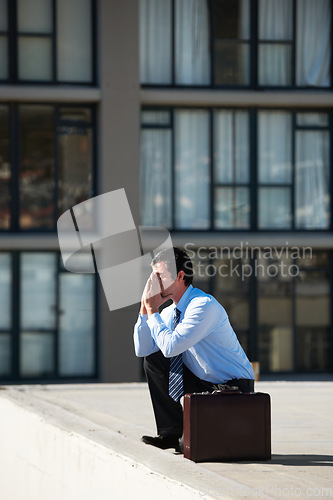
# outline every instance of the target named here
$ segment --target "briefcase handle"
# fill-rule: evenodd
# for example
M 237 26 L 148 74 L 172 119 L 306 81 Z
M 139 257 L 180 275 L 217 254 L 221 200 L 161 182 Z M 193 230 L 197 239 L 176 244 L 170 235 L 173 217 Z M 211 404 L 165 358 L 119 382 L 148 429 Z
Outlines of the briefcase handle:
M 217 386 L 218 388 L 213 391 L 212 394 L 218 394 L 216 395 L 225 394 L 240 394 L 241 392 L 238 387 L 234 386 L 229 386 L 225 384 L 218 384 Z

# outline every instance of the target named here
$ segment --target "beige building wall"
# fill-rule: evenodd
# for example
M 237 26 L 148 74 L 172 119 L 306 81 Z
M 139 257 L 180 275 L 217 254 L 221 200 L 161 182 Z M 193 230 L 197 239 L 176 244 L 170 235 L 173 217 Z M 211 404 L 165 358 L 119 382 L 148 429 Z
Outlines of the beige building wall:
M 98 3 L 98 37 L 99 71 L 101 96 L 98 112 L 99 117 L 97 142 L 98 146 L 98 188 L 99 194 L 121 188 L 125 189 L 136 225 L 139 225 L 139 160 L 140 106 L 138 20 L 138 0 L 117 1 L 101 0 Z M 100 286 L 99 317 L 99 357 L 100 375 L 103 382 L 120 382 L 139 380 L 141 371 L 141 361 L 135 357 L 132 336 L 133 328 L 138 312 L 138 305 L 111 312 L 108 310 L 103 291 Z

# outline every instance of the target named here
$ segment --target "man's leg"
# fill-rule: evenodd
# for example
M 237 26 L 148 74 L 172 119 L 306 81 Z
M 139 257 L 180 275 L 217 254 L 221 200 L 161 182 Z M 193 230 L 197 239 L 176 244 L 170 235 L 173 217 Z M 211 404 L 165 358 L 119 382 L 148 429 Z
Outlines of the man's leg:
M 183 421 L 183 414 L 180 402 L 175 402 L 169 395 L 169 378 L 170 358 L 164 357 L 161 350 L 146 357 L 144 361 L 144 367 L 147 379 L 154 412 L 157 430 L 158 434 L 164 436 L 168 435 L 180 437 L 182 435 Z
M 157 431 L 160 436 L 164 436 L 181 437 L 183 430 L 183 410 L 180 402 L 175 402 L 169 395 L 169 378 L 170 358 L 167 358 L 159 351 L 145 358 L 144 367 L 147 379 L 155 417 Z M 212 391 L 213 389 L 211 383 L 203 381 L 197 377 L 183 364 L 184 393 Z

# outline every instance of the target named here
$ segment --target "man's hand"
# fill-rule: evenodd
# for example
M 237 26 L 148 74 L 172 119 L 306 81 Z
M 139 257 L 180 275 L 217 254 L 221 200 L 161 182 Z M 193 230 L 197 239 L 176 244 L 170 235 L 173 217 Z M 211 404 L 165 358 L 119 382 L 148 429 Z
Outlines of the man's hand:
M 143 293 L 142 300 L 143 308 L 141 305 L 141 309 L 145 308 L 146 312 L 149 316 L 159 311 L 159 307 L 164 303 L 166 299 L 161 296 L 162 289 L 158 275 L 153 272 L 150 276 L 147 282 Z

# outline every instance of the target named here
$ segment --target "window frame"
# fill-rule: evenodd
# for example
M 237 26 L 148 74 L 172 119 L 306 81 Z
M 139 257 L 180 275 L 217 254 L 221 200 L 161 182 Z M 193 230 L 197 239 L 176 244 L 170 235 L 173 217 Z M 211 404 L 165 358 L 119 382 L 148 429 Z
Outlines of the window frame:
M 8 79 L 0 79 L 0 85 L 6 85 L 11 84 L 28 86 L 39 85 L 52 86 L 57 85 L 61 85 L 93 87 L 97 85 L 97 30 L 96 26 L 97 22 L 96 0 L 91 0 L 91 11 L 90 15 L 92 42 L 91 81 L 75 81 L 59 80 L 57 77 L 57 35 L 56 26 L 57 0 L 51 0 L 52 8 L 52 31 L 49 36 L 51 43 L 51 70 L 52 78 L 48 80 L 27 80 L 19 78 L 18 55 L 18 42 L 20 36 L 35 37 L 45 37 L 45 34 L 30 32 L 27 33 L 18 31 L 18 9 L 17 0 L 7 0 L 7 32 L 0 32 L 0 35 L 6 35 L 8 39 L 7 49 L 8 51 Z
M 248 298 L 248 314 L 249 319 L 248 328 L 242 332 L 247 335 L 247 347 L 246 352 L 251 361 L 258 361 L 262 363 L 260 348 L 260 339 L 259 302 L 260 298 L 259 287 L 259 279 L 254 271 L 249 277 L 247 294 Z M 291 313 L 291 319 L 290 323 L 292 348 L 292 370 L 267 371 L 261 370 L 262 372 L 274 375 L 282 374 L 309 373 L 314 373 L 318 374 L 327 372 L 327 370 L 300 370 L 298 367 L 298 325 L 296 319 L 297 298 L 298 298 L 296 287 L 297 276 L 290 276 L 290 289 Z M 313 253 L 327 252 L 328 256 L 326 267 L 321 264 L 317 264 L 307 267 L 302 267 L 299 263 L 298 259 L 294 257 L 291 258 L 291 265 L 297 265 L 300 271 L 310 272 L 317 271 L 327 275 L 329 287 L 328 295 L 330 306 L 330 323 L 328 327 L 328 336 L 329 348 L 333 351 L 333 310 L 332 306 L 333 294 L 333 254 L 330 249 L 316 248 Z M 215 296 L 218 285 L 217 280 L 222 279 L 217 273 L 210 279 L 207 292 Z M 258 258 L 258 250 L 254 249 L 253 256 L 250 251 L 249 264 L 255 270 L 255 263 Z M 333 359 L 331 355 L 328 369 L 333 372 Z M 209 259 L 209 265 L 215 265 L 216 259 Z M 264 252 L 264 247 L 259 250 Z M 292 246 L 288 249 L 292 252 Z M 281 248 L 276 247 L 279 251 Z M 237 335 L 237 329 L 235 331 Z
M 296 51 L 297 29 L 297 0 L 292 0 L 292 38 L 290 42 L 284 42 L 280 40 L 270 40 L 268 44 L 291 44 L 291 85 L 259 85 L 259 48 L 261 43 L 259 40 L 259 0 L 249 0 L 250 24 L 249 30 L 250 34 L 249 45 L 249 84 L 234 84 L 230 85 L 224 84 L 215 84 L 214 79 L 215 72 L 214 27 L 213 5 L 215 0 L 209 0 L 209 26 L 210 32 L 209 39 L 210 65 L 209 84 L 180 84 L 176 82 L 176 65 L 175 61 L 176 41 L 175 27 L 176 23 L 175 14 L 175 0 L 171 0 L 171 44 L 170 48 L 171 54 L 171 83 L 139 83 L 143 89 L 161 88 L 200 89 L 215 89 L 226 90 L 230 89 L 245 90 L 255 90 L 259 91 L 270 90 L 313 90 L 330 91 L 333 87 L 333 49 L 331 50 L 330 69 L 330 85 L 326 87 L 320 86 L 302 86 L 296 85 L 297 57 Z M 331 47 L 333 43 L 333 4 L 331 1 L 331 14 L 330 18 L 331 28 Z M 244 39 L 234 39 L 235 43 L 244 43 Z
M 8 107 L 9 122 L 10 158 L 10 166 L 11 174 L 9 183 L 10 187 L 11 200 L 10 205 L 10 225 L 9 229 L 0 229 L 0 234 L 18 232 L 22 234 L 31 233 L 52 233 L 56 232 L 58 218 L 61 214 L 58 205 L 58 175 L 59 169 L 58 146 L 58 138 L 59 134 L 58 129 L 63 122 L 59 115 L 60 108 L 88 108 L 91 113 L 91 121 L 87 122 L 91 128 L 92 134 L 92 195 L 97 192 L 97 134 L 97 128 L 96 109 L 95 105 L 86 103 L 71 103 L 37 102 L 37 103 L 29 101 L 24 103 L 3 103 L 3 105 Z M 53 120 L 53 144 L 55 153 L 54 158 L 54 175 L 53 200 L 55 209 L 53 216 L 53 226 L 49 228 L 20 228 L 20 151 L 21 153 L 19 130 L 19 107 L 24 105 L 43 106 L 52 106 L 54 115 Z M 71 122 L 72 125 L 76 123 Z
M 141 111 L 161 112 L 166 111 L 170 113 L 169 125 L 150 125 L 146 123 L 141 125 L 141 129 L 171 129 L 171 134 L 172 184 L 171 188 L 172 224 L 168 229 L 175 233 L 185 233 L 189 232 L 204 233 L 210 232 L 221 233 L 247 233 L 251 232 L 260 233 L 300 233 L 307 234 L 312 233 L 325 234 L 333 231 L 333 113 L 333 109 L 309 108 L 266 108 L 225 107 L 217 106 L 212 107 L 186 106 L 142 106 Z M 239 111 L 247 111 L 249 116 L 249 201 L 250 205 L 249 228 L 227 228 L 223 229 L 214 227 L 214 190 L 219 184 L 214 182 L 214 152 L 213 113 L 218 110 Z M 175 140 L 174 111 L 183 110 L 205 110 L 209 112 L 209 151 L 210 199 L 209 204 L 210 224 L 208 229 L 182 228 L 176 228 L 175 221 Z M 258 133 L 258 115 L 260 111 L 284 111 L 290 113 L 292 124 L 291 130 L 292 134 L 291 140 L 292 154 L 291 164 L 292 172 L 292 178 L 290 186 L 291 196 L 291 224 L 289 228 L 259 228 L 259 187 L 261 187 L 258 176 Z M 329 214 L 330 220 L 327 228 L 296 228 L 295 223 L 296 218 L 295 209 L 295 153 L 296 131 L 300 129 L 305 130 L 315 130 L 315 126 L 299 126 L 296 122 L 296 114 L 301 112 L 308 113 L 324 113 L 328 115 L 328 125 L 324 127 L 317 127 L 318 130 L 326 130 L 329 134 L 329 170 L 330 174 L 329 185 L 330 200 L 329 205 Z M 277 183 L 269 186 L 279 186 Z
M 41 250 L 36 249 L 28 250 L 1 251 L 1 253 L 9 254 L 11 261 L 11 327 L 9 330 L 11 346 L 10 363 L 11 367 L 11 371 L 9 375 L 2 375 L 1 379 L 3 383 L 24 383 L 31 384 L 45 382 L 49 383 L 56 382 L 64 383 L 73 381 L 78 382 L 94 382 L 98 380 L 99 376 L 98 356 L 99 342 L 97 331 L 99 327 L 98 312 L 98 283 L 96 274 L 93 274 L 93 299 L 94 313 L 93 318 L 94 322 L 93 337 L 94 356 L 93 359 L 94 367 L 92 375 L 61 375 L 59 372 L 59 337 L 60 333 L 59 322 L 59 318 L 61 313 L 60 302 L 60 278 L 62 273 L 66 273 L 69 271 L 64 270 L 62 265 L 60 252 L 55 250 Z M 56 323 L 54 329 L 47 329 L 47 332 L 51 332 L 54 337 L 54 349 L 53 356 L 54 372 L 41 377 L 31 376 L 22 376 L 20 372 L 20 333 L 24 331 L 20 326 L 21 320 L 21 283 L 22 277 L 20 276 L 21 266 L 21 255 L 28 253 L 51 253 L 56 255 L 55 283 L 56 293 Z M 45 330 L 39 330 L 42 335 Z

